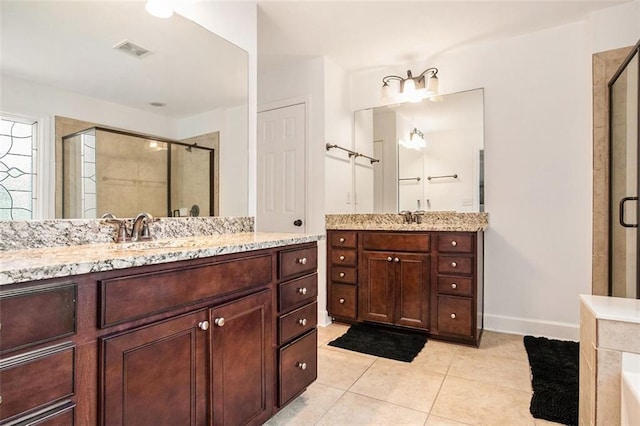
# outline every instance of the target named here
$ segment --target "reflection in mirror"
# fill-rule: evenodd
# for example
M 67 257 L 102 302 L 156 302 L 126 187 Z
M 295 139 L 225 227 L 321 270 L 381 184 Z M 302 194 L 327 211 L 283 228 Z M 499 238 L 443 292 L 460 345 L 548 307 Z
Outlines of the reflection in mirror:
M 197 137 L 198 142 L 183 143 L 158 139 L 132 133 L 97 127 L 62 137 L 62 173 L 58 175 L 62 180 L 61 201 L 64 218 L 98 218 L 109 212 L 119 217 L 134 217 L 143 210 L 154 216 L 208 216 L 215 199 L 213 176 L 215 176 L 214 157 L 215 150 L 206 146 L 216 146 L 218 133 Z
M 423 101 L 418 103 L 406 103 L 358 111 L 355 114 L 355 145 L 357 151 L 371 152 L 373 156 L 381 161 L 372 165 L 365 162 L 356 162 L 356 192 L 358 196 L 357 213 L 390 213 L 407 210 L 478 212 L 484 210 L 483 172 L 484 150 L 484 123 L 483 88 L 441 96 L 440 102 Z
M 124 2 L 102 1 L 80 2 L 19 1 L 3 0 L 0 4 L 1 69 L 2 87 L 0 94 L 3 116 L 10 113 L 13 121 L 27 123 L 35 129 L 34 148 L 24 146 L 31 156 L 27 162 L 45 165 L 32 171 L 18 164 L 24 175 L 12 188 L 12 198 L 2 196 L 5 182 L 0 182 L 0 219 L 15 219 L 66 217 L 73 210 L 78 217 L 81 204 L 62 206 L 62 137 L 95 127 L 117 129 L 167 140 L 208 146 L 198 140 L 206 135 L 216 135 L 216 154 L 221 151 L 229 161 L 221 163 L 216 156 L 214 167 L 220 178 L 213 178 L 213 187 L 220 200 L 182 198 L 179 194 L 157 192 L 162 199 L 150 201 L 151 188 L 139 197 L 148 204 L 138 211 L 149 211 L 156 203 L 163 206 L 161 216 L 174 211 L 183 212 L 197 205 L 200 215 L 242 216 L 248 213 L 248 161 L 242 163 L 248 156 L 248 56 L 246 52 L 191 21 L 176 14 L 168 19 L 157 19 L 145 11 L 144 2 Z M 165 180 L 182 181 L 182 186 L 191 187 L 210 174 L 209 161 L 189 162 L 183 169 L 173 164 L 174 176 L 164 176 Z M 18 195 L 28 201 L 33 193 L 32 206 L 18 207 Z M 11 143 L 25 141 L 15 130 L 10 137 Z M 0 153 L 3 162 L 9 161 L 1 144 Z M 135 157 L 130 155 L 128 169 L 132 170 Z M 233 188 L 219 187 L 220 180 Z M 163 154 L 158 152 L 145 154 L 150 157 Z M 166 207 L 168 197 L 176 202 Z M 149 50 L 144 55 L 136 46 Z M 23 183 L 22 187 L 14 191 L 15 186 Z M 118 210 L 119 206 L 113 205 L 110 210 Z M 150 162 L 142 160 L 139 167 Z M 127 146 L 130 153 L 137 149 Z M 55 142 L 55 162 L 52 148 Z M 183 151 L 175 159 L 185 156 Z

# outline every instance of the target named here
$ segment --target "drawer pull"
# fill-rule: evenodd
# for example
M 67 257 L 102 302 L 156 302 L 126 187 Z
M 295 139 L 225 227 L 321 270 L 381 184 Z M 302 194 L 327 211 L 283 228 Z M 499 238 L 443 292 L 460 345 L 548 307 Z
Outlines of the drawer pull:
M 345 273 L 344 272 L 340 272 L 339 275 L 342 279 L 343 278 L 345 277 Z
M 451 319 L 455 319 L 456 318 L 456 314 L 454 313 L 453 313 L 450 315 Z
M 344 261 L 345 260 L 345 256 L 344 255 L 340 255 L 339 258 L 340 261 Z
M 451 286 L 452 289 L 456 289 L 457 288 L 457 284 L 456 283 L 452 283 Z
M 299 264 L 306 265 L 307 261 L 306 257 L 302 257 L 304 258 L 298 258 L 296 259 L 296 263 Z
M 451 262 L 451 267 L 456 268 L 457 266 L 457 262 Z
M 339 241 L 340 243 L 344 243 L 345 242 L 345 238 L 341 237 L 340 236 Z
M 393 259 L 395 263 L 398 263 L 400 261 L 399 258 L 396 257 Z
M 308 365 L 304 362 L 298 362 L 297 365 L 298 368 L 302 370 L 306 370 L 307 366 Z
M 345 299 L 344 298 L 340 298 L 339 301 L 340 304 L 344 304 L 345 303 Z
M 222 317 L 218 318 L 217 317 L 214 321 L 214 324 L 219 327 L 223 327 L 225 324 L 225 319 Z
M 454 239 L 452 242 L 451 240 L 451 244 L 453 247 L 457 246 L 457 243 Z
M 209 321 L 202 321 L 198 323 L 198 328 L 199 328 L 204 331 L 208 330 L 209 328 Z
M 300 326 L 306 326 L 307 324 L 307 319 L 305 318 L 301 319 L 300 319 L 297 321 Z
M 388 257 L 387 260 L 389 262 L 391 262 L 393 260 L 392 257 Z
M 306 295 L 307 293 L 307 288 L 305 287 L 301 288 L 298 288 L 297 291 L 299 294 Z

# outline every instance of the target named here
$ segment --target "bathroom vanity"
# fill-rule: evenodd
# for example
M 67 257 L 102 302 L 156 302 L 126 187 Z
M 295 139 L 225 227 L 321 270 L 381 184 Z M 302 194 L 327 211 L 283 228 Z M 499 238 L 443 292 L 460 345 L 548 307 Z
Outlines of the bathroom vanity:
M 317 375 L 317 236 L 248 232 L 136 244 L 92 244 L 80 246 L 3 251 L 0 255 L 3 266 L 0 276 L 0 380 L 2 387 L 0 405 L 0 424 L 13 423 L 58 425 L 175 424 L 210 424 L 217 425 L 262 424 L 314 381 Z
M 328 311 L 335 320 L 349 323 L 367 322 L 426 331 L 430 337 L 474 345 L 479 345 L 483 326 L 483 232 L 486 227 L 486 215 L 481 213 L 426 214 L 422 223 L 404 223 L 400 215 L 327 215 L 327 247 Z

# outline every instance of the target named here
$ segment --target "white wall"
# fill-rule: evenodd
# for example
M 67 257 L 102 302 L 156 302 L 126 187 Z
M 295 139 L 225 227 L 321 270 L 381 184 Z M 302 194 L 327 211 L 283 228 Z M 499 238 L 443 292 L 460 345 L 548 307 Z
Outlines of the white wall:
M 491 329 L 577 339 L 579 321 L 578 294 L 591 292 L 591 200 L 592 196 L 591 85 L 591 54 L 596 51 L 635 44 L 640 34 L 639 1 L 592 15 L 589 20 L 444 54 L 425 63 L 411 64 L 410 68 L 422 69 L 429 65 L 438 66 L 442 92 L 447 93 L 481 87 L 485 88 L 485 171 L 486 209 L 489 213 L 490 226 L 485 235 L 485 327 Z M 377 97 L 382 76 L 407 66 L 392 68 L 354 77 L 353 108 L 357 110 L 379 104 Z

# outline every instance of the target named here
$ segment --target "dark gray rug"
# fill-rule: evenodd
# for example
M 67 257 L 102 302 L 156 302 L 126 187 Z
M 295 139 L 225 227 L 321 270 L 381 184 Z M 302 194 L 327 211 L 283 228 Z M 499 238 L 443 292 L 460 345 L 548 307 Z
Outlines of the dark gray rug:
M 578 425 L 579 375 L 579 346 L 577 342 L 549 339 L 542 337 L 525 336 L 523 340 L 528 355 L 531 371 L 533 393 L 530 406 L 530 411 L 533 417 L 569 425 Z
M 392 330 L 367 324 L 353 324 L 344 335 L 328 343 L 328 345 L 358 352 L 405 362 L 411 362 L 424 346 L 427 340 L 426 335 L 418 332 L 396 330 Z

